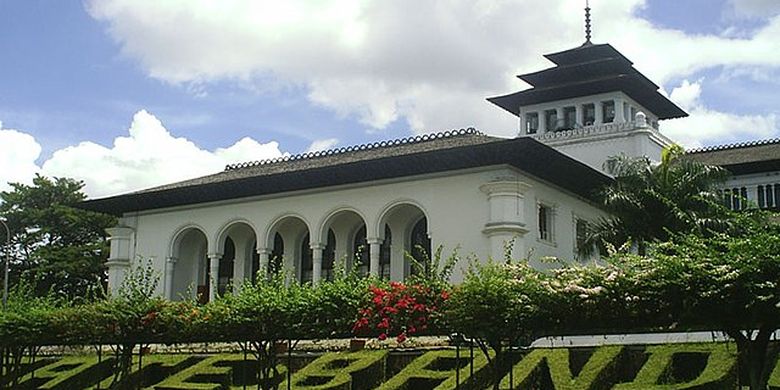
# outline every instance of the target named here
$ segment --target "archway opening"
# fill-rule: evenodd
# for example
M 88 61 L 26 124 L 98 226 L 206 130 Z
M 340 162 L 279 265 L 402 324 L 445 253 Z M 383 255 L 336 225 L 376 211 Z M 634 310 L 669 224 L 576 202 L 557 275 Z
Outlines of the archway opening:
M 431 244 L 428 227 L 428 218 L 420 207 L 411 203 L 399 203 L 389 208 L 380 218 L 377 230 L 382 240 L 380 255 L 380 274 L 389 272 L 389 278 L 393 280 L 401 280 L 411 275 L 414 270 L 412 263 L 407 256 L 411 256 L 419 262 L 423 262 L 431 255 Z
M 196 299 L 203 302 L 208 300 L 209 283 L 208 272 L 208 260 L 207 256 L 208 242 L 206 235 L 200 230 L 196 228 L 187 228 L 175 236 L 172 248 L 172 258 L 175 260 L 171 282 L 169 299 L 178 300 Z
M 290 272 L 294 278 L 300 281 L 311 280 L 312 252 L 310 246 L 308 225 L 300 218 L 296 216 L 288 216 L 280 219 L 271 226 L 267 234 L 265 247 L 270 251 L 267 259 L 262 259 L 269 267 L 264 271 L 272 275 L 279 272 Z

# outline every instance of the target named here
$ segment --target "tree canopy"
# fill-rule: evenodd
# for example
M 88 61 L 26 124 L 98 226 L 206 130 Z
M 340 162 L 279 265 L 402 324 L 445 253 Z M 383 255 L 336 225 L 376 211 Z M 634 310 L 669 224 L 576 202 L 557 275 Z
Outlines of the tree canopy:
M 104 229 L 116 225 L 116 219 L 111 216 L 78 209 L 71 207 L 86 198 L 82 182 L 67 178 L 52 178 L 36 175 L 31 185 L 10 182 L 12 190 L 0 192 L 0 218 L 5 219 L 11 232 L 11 285 L 24 280 L 33 286 L 39 294 L 52 290 L 56 293 L 68 296 L 82 296 L 91 289 L 104 283 L 106 277 L 104 263 L 108 255 L 107 235 Z M 0 248 L 5 262 L 7 246 Z
M 663 150 L 660 163 L 656 164 L 644 157 L 613 156 L 606 163 L 616 180 L 602 191 L 603 206 L 610 216 L 602 219 L 592 227 L 583 250 L 589 250 L 606 242 L 617 247 L 630 241 L 640 253 L 645 253 L 649 242 L 667 241 L 671 234 L 692 232 L 703 233 L 712 230 L 722 231 L 728 227 L 729 211 L 720 203 L 716 185 L 724 181 L 729 173 L 721 168 L 700 163 L 686 158 L 684 149 L 678 145 L 673 145 Z

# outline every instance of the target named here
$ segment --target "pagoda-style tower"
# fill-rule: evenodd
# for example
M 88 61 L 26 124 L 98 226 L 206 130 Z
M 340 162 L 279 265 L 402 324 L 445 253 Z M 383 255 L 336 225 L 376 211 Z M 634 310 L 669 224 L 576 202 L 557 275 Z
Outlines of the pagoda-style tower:
M 634 156 L 643 155 L 655 160 L 659 158 L 661 149 L 672 142 L 658 131 L 658 120 L 686 117 L 687 113 L 658 92 L 659 87 L 634 68 L 632 62 L 609 44 L 594 44 L 590 42 L 589 7 L 586 11 L 586 42 L 579 47 L 543 56 L 557 66 L 536 72 L 517 76 L 530 84 L 532 88 L 507 95 L 489 98 L 491 102 L 519 117 L 520 128 L 519 135 L 532 137 L 553 147 L 598 169 L 602 169 L 607 157 L 621 153 Z

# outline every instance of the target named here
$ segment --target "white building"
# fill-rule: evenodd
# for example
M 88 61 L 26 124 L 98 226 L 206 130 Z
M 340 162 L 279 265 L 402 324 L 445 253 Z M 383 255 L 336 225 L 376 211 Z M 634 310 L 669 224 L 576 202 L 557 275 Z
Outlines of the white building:
M 520 135 L 514 139 L 490 137 L 473 129 L 453 131 L 295 156 L 283 159 L 233 165 L 213 175 L 128 194 L 87 201 L 81 207 L 120 216 L 120 225 L 110 230 L 109 286 L 116 289 L 135 258 L 150 258 L 164 276 L 160 294 L 172 299 L 199 292 L 204 300 L 217 294 L 229 284 L 239 285 L 270 264 L 288 270 L 299 280 L 316 282 L 331 277 L 335 259 L 346 259 L 348 266 L 399 281 L 413 272 L 404 253 L 418 255 L 416 248 L 419 244 L 427 252 L 443 244 L 445 254 L 460 246 L 460 254 L 501 258 L 505 242 L 513 240 L 515 256 L 528 256 L 534 264 L 543 268 L 542 257 L 549 256 L 575 260 L 585 225 L 603 215 L 597 203 L 596 191 L 612 180 L 602 171 L 605 159 L 618 153 L 659 159 L 661 149 L 672 142 L 658 131 L 659 121 L 688 115 L 658 92 L 658 87 L 633 68 L 631 62 L 609 45 L 593 45 L 589 41 L 580 47 L 546 56 L 556 67 L 520 76 L 534 88 L 488 100 L 519 117 Z M 466 260 L 455 268 L 454 282 L 461 280 Z M 750 182 L 765 187 L 769 181 L 763 177 Z M 777 153 L 775 159 L 773 180 L 777 181 Z M 776 208 L 778 196 L 774 191 L 772 201 Z M 765 175 L 751 170 L 748 175 Z

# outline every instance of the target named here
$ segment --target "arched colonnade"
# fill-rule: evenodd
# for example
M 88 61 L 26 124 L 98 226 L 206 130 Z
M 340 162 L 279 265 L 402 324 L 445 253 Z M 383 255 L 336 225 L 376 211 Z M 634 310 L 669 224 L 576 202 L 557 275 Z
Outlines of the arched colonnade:
M 316 219 L 318 223 L 312 224 L 313 218 L 293 213 L 281 214 L 265 226 L 257 226 L 252 221 L 240 219 L 226 221 L 216 232 L 210 232 L 195 223 L 181 226 L 171 236 L 164 274 L 164 294 L 167 299 L 180 299 L 196 297 L 203 302 L 257 277 L 261 270 L 266 273 L 287 272 L 295 281 L 316 283 L 333 278 L 337 262 L 342 260 L 347 270 L 355 270 L 363 275 L 373 274 L 389 280 L 402 280 L 411 274 L 412 268 L 406 256 L 408 252 L 420 260 L 422 256 L 417 247 L 431 254 L 431 245 L 428 215 L 421 206 L 413 202 L 398 202 L 388 206 L 370 223 L 362 211 L 349 207 L 336 209 Z

